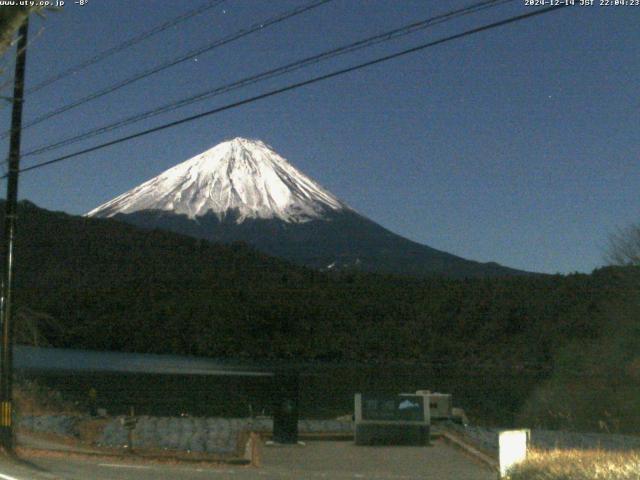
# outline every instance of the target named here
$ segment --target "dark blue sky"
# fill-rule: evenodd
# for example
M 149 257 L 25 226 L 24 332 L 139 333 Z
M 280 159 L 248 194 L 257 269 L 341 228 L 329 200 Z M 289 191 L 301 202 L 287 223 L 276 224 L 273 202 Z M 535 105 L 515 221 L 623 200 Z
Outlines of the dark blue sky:
M 81 214 L 178 163 L 232 136 L 258 137 L 358 211 L 405 237 L 468 258 L 542 272 L 588 272 L 600 265 L 610 232 L 640 220 L 640 84 L 640 7 L 591 7 L 565 9 L 453 42 L 48 167 L 22 174 L 20 194 L 45 208 Z M 24 151 L 213 87 L 358 39 L 469 4 L 473 0 L 335 0 L 326 5 L 122 89 L 25 131 Z M 69 0 L 63 11 L 32 21 L 27 70 L 28 86 L 193 8 L 206 1 L 140 0 L 91 0 L 82 8 Z M 228 0 L 220 6 L 26 98 L 25 122 L 162 62 L 305 2 L 293 0 Z M 284 85 L 532 9 L 519 0 L 508 5 L 444 24 L 396 41 L 200 103 L 40 157 L 24 157 L 24 166 Z M 2 129 L 8 126 L 10 108 L 2 109 Z M 4 62 L 11 69 L 10 54 Z

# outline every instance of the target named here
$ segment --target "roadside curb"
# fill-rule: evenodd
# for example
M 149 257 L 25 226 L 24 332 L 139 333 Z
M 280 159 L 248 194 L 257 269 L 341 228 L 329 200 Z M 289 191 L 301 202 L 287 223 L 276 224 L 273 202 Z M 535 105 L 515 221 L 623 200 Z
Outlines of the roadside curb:
M 204 464 L 227 465 L 250 465 L 252 461 L 242 458 L 227 458 L 229 459 L 216 458 L 196 457 L 190 458 L 168 454 L 164 455 L 149 453 L 141 453 L 129 454 L 125 452 L 110 452 L 90 451 L 63 449 L 48 449 L 28 447 L 18 447 L 16 450 L 19 460 L 30 455 L 37 456 L 64 455 L 65 457 L 82 458 L 99 458 L 146 462 L 150 461 L 160 463 L 183 464 Z
M 250 436 L 249 432 L 246 439 L 242 437 L 238 438 L 238 447 L 234 453 L 224 454 L 216 454 L 165 449 L 158 449 L 136 448 L 132 451 L 127 448 L 117 448 L 91 445 L 64 437 L 59 437 L 53 434 L 41 435 L 23 432 L 15 450 L 15 454 L 29 456 L 53 456 L 66 455 L 78 458 L 93 458 L 120 459 L 130 461 L 142 461 L 172 463 L 196 464 L 235 465 L 247 465 L 252 463 L 252 459 L 246 457 L 245 444 Z
M 463 439 L 459 436 L 448 431 L 443 431 L 439 433 L 443 439 L 448 443 L 462 450 L 466 453 L 472 456 L 497 472 L 499 471 L 499 464 L 498 460 L 483 452 Z

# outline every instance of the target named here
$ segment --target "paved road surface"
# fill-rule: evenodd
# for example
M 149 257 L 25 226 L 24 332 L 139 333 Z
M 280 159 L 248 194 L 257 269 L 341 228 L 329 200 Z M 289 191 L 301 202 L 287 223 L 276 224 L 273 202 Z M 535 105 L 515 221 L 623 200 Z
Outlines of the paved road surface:
M 435 442 L 431 447 L 357 447 L 351 442 L 310 442 L 305 446 L 267 447 L 263 448 L 263 466 L 259 468 L 236 466 L 225 466 L 213 468 L 205 468 L 196 464 L 188 465 L 145 464 L 136 462 L 113 461 L 102 459 L 83 459 L 60 456 L 48 458 L 34 458 L 29 460 L 42 471 L 35 473 L 23 466 L 0 462 L 0 480 L 51 480 L 55 479 L 74 480 L 200 480 L 209 479 L 272 480 L 337 479 L 406 480 L 428 479 L 441 480 L 495 480 L 496 474 L 459 451 L 441 442 Z

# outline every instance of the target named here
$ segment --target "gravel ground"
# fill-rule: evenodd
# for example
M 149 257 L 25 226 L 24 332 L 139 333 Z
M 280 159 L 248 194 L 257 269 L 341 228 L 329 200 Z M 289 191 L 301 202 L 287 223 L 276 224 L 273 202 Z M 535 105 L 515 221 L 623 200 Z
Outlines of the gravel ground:
M 195 480 L 214 479 L 247 480 L 350 480 L 356 479 L 377 480 L 495 480 L 496 473 L 475 461 L 458 450 L 438 441 L 428 447 L 356 447 L 353 442 L 335 441 L 312 441 L 303 446 L 293 445 L 262 448 L 262 464 L 261 468 L 226 465 L 201 465 L 192 463 L 172 464 L 162 464 L 155 462 L 142 462 L 135 459 L 101 459 L 95 456 L 79 458 L 59 456 L 29 458 L 30 463 L 47 473 L 48 477 L 33 476 L 14 468 L 5 468 L 0 460 L 0 473 L 14 475 L 18 478 L 49 479 L 53 476 L 70 480 Z
M 450 480 L 495 480 L 497 473 L 456 449 L 438 441 L 427 447 L 357 446 L 352 442 L 335 442 L 309 442 L 303 447 L 288 446 L 263 449 L 263 469 L 278 478 L 287 479 L 310 479 L 314 478 L 337 479 L 397 479 L 410 480 L 427 479 Z

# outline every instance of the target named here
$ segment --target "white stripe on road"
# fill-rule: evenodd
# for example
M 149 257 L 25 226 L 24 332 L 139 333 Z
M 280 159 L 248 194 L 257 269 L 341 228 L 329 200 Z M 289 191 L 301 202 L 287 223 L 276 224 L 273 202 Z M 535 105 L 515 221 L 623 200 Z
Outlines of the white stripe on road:
M 15 477 L 14 477 L 4 474 L 0 473 L 0 479 L 5 480 L 19 480 Z
M 141 465 L 135 465 L 117 464 L 102 463 L 97 465 L 101 467 L 116 468 L 122 468 L 141 469 L 150 469 L 153 467 Z

